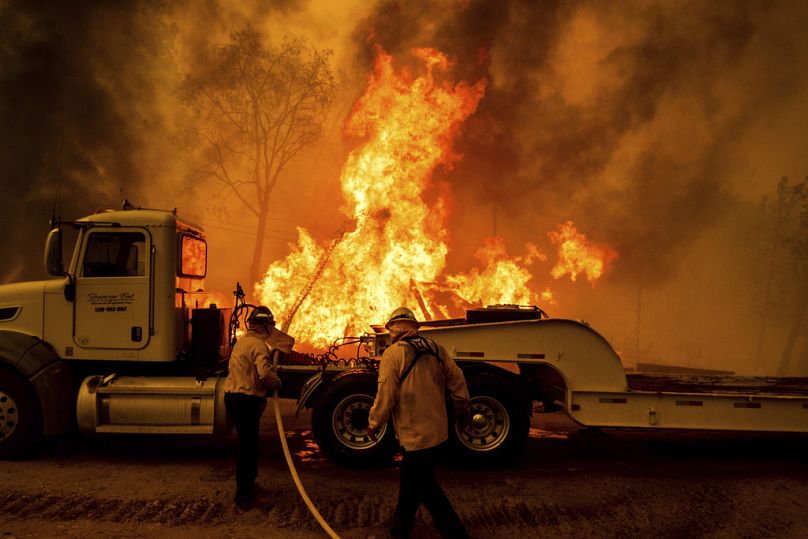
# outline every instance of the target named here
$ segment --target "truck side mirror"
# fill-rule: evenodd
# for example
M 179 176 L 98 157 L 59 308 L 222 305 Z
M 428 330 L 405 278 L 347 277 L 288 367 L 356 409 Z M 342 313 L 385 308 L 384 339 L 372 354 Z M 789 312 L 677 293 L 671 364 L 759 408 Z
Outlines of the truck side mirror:
M 48 274 L 54 276 L 64 276 L 65 272 L 63 267 L 62 250 L 62 236 L 61 229 L 57 227 L 51 230 L 48 235 L 46 242 L 44 256 L 45 260 L 45 268 Z

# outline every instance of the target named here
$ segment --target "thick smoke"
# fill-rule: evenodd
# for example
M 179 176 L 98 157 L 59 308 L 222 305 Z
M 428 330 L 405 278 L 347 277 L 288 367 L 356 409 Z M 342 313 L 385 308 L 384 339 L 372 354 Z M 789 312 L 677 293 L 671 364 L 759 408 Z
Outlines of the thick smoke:
M 634 276 L 624 270 L 644 265 L 648 279 L 661 280 L 669 277 L 681 252 L 721 215 L 741 178 L 734 178 L 730 143 L 759 120 L 759 115 L 805 88 L 806 48 L 798 30 L 807 18 L 796 2 L 744 2 L 720 5 L 708 2 L 567 3 L 512 0 L 508 2 L 383 2 L 356 32 L 358 43 L 370 36 L 387 50 L 400 55 L 415 46 L 433 45 L 457 60 L 459 76 L 469 79 L 485 75 L 490 83 L 475 116 L 467 122 L 458 149 L 466 157 L 450 176 L 462 198 L 469 191 L 487 214 L 481 220 L 488 227 L 492 203 L 519 217 L 515 227 L 545 229 L 569 217 L 621 252 L 619 276 Z
M 44 277 L 40 252 L 52 212 L 67 218 L 79 217 L 103 208 L 119 208 L 125 197 L 140 206 L 168 209 L 179 206 L 181 216 L 205 223 L 209 208 L 205 186 L 193 189 L 183 182 L 190 166 L 179 135 L 194 120 L 179 99 L 178 89 L 184 74 L 208 69 L 217 46 L 227 43 L 232 32 L 251 27 L 276 42 L 287 36 L 296 37 L 304 30 L 318 32 L 307 36 L 317 47 L 325 47 L 315 39 L 325 34 L 330 40 L 325 46 L 337 46 L 327 23 L 315 24 L 317 12 L 302 12 L 299 1 L 251 2 L 165 2 L 158 0 L 121 2 L 104 1 L 73 4 L 10 1 L 0 4 L 0 119 L 5 130 L 0 151 L 0 219 L 5 231 L 4 254 L 7 262 L 0 271 L 0 283 Z M 215 247 L 248 244 L 255 229 L 254 223 L 216 221 L 208 225 Z M 294 224 L 290 218 L 286 229 L 272 232 L 276 245 L 294 238 Z M 331 194 L 338 194 L 337 186 L 329 186 Z M 330 174 L 336 184 L 338 168 Z M 240 256 L 237 249 L 226 256 Z M 234 273 L 232 281 L 245 278 Z M 240 215 L 240 208 L 234 207 L 232 213 Z
M 452 79 L 488 81 L 485 98 L 463 127 L 455 148 L 465 158 L 435 176 L 452 187 L 450 271 L 467 271 L 475 262 L 472 254 L 492 232 L 501 236 L 514 255 L 530 240 L 548 253 L 547 267 L 537 269 L 557 293 L 559 315 L 587 318 L 620 349 L 682 363 L 721 365 L 748 372 L 765 372 L 766 358 L 750 358 L 757 316 L 749 316 L 761 238 L 752 215 L 783 174 L 800 179 L 808 170 L 803 141 L 808 118 L 808 13 L 800 1 L 571 2 L 515 0 L 340 1 L 143 1 L 70 4 L 12 1 L 0 4 L 0 124 L 5 130 L 0 151 L 0 220 L 4 228 L 2 282 L 41 277 L 41 245 L 56 198 L 63 217 L 75 217 L 103 207 L 117 207 L 125 196 L 144 206 L 173 207 L 208 226 L 212 251 L 229 260 L 227 279 L 235 280 L 249 262 L 238 246 L 251 243 L 250 223 L 205 222 L 204 196 L 176 196 L 187 165 L 172 143 L 172 135 L 189 120 L 175 93 L 183 74 L 208 66 L 215 46 L 226 43 L 232 31 L 251 27 L 277 43 L 283 36 L 307 38 L 315 47 L 334 49 L 334 68 L 342 84 L 342 99 L 324 140 L 294 163 L 278 190 L 269 259 L 281 258 L 297 224 L 326 237 L 340 223 L 338 174 L 353 141 L 340 141 L 340 126 L 353 100 L 361 94 L 377 43 L 407 63 L 409 48 L 433 46 L 455 60 Z M 595 289 L 585 283 L 549 281 L 553 253 L 546 233 L 570 218 L 590 239 L 611 245 L 620 256 Z M 771 323 L 767 335 L 774 350 L 780 338 Z
M 748 265 L 754 239 L 741 246 L 738 236 L 747 237 L 756 202 L 763 193 L 771 193 L 781 173 L 804 175 L 808 161 L 797 149 L 805 131 L 791 125 L 775 130 L 788 117 L 806 119 L 808 48 L 804 32 L 808 14 L 799 2 L 669 2 L 573 3 L 521 1 L 473 2 L 381 2 L 357 29 L 355 40 L 366 61 L 372 42 L 403 56 L 412 46 L 435 46 L 456 59 L 459 76 L 468 80 L 483 76 L 490 82 L 476 114 L 467 121 L 456 149 L 466 157 L 444 176 L 452 183 L 456 201 L 452 223 L 455 267 L 467 267 L 483 236 L 497 232 L 517 251 L 521 242 L 534 241 L 547 248 L 546 233 L 558 223 L 571 218 L 591 238 L 612 245 L 620 255 L 606 280 L 590 291 L 560 283 L 550 283 L 559 293 L 561 315 L 592 318 L 617 346 L 636 358 L 771 374 L 778 342 L 762 357 L 752 357 L 749 335 L 756 334 L 751 280 L 759 277 Z
M 167 57 L 167 28 L 160 24 L 158 7 L 113 2 L 77 3 L 6 2 L 0 9 L 0 27 L 4 28 L 0 50 L 0 123 L 4 130 L 0 153 L 0 224 L 4 231 L 4 260 L 0 275 L 3 282 L 43 276 L 41 257 L 43 240 L 53 211 L 65 218 L 79 217 L 100 208 L 119 207 L 124 196 L 138 200 L 159 167 L 149 146 L 161 133 L 162 114 L 152 105 L 160 80 L 150 68 Z

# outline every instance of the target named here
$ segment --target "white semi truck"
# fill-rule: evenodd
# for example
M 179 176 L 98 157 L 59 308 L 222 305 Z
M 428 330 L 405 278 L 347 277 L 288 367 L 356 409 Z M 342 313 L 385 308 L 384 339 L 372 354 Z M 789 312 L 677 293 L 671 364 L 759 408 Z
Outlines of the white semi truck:
M 105 211 L 70 222 L 55 222 L 46 242 L 45 263 L 52 280 L 0 285 L 0 458 L 26 455 L 42 435 L 59 436 L 78 429 L 85 433 L 196 434 L 225 434 L 231 429 L 223 406 L 223 388 L 233 309 L 194 307 L 208 267 L 204 230 L 170 212 L 125 207 L 122 211 Z M 545 318 L 539 309 L 501 306 L 469 311 L 465 318 L 425 323 L 421 331 L 443 344 L 465 373 L 471 394 L 470 412 L 449 429 L 452 448 L 467 458 L 498 461 L 518 449 L 528 435 L 531 413 L 564 408 L 573 420 L 585 426 L 808 432 L 808 385 L 804 379 L 672 379 L 627 374 L 611 345 L 588 325 L 576 321 Z M 298 408 L 312 408 L 312 430 L 323 452 L 349 464 L 389 458 L 398 449 L 391 424 L 380 430 L 377 442 L 366 436 L 367 417 L 376 389 L 377 359 L 390 340 L 387 332 L 375 331 L 357 338 L 366 355 L 347 361 L 326 355 L 280 354 L 281 397 L 298 399 Z M 66 225 L 79 230 L 72 259 L 62 260 L 62 229 Z

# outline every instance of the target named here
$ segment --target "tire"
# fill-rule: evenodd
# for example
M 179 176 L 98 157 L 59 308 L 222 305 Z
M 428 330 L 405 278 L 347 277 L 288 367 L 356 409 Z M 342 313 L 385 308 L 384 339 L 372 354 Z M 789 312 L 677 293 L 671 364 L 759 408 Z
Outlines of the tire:
M 399 448 L 391 422 L 381 426 L 377 434 L 378 441 L 374 442 L 367 434 L 368 414 L 373 403 L 377 389 L 377 377 L 369 373 L 354 373 L 338 378 L 327 387 L 314 405 L 312 413 L 312 430 L 316 441 L 321 450 L 329 457 L 345 465 L 359 467 L 388 465 Z
M 42 434 L 42 426 L 40 405 L 32 386 L 25 378 L 12 372 L 0 370 L 0 458 L 5 459 L 22 457 L 29 453 L 38 441 Z
M 455 420 L 450 432 L 450 444 L 454 452 L 467 463 L 488 465 L 505 464 L 522 446 L 528 435 L 530 426 L 530 401 L 522 398 L 514 391 L 514 387 L 501 377 L 487 374 L 477 374 L 467 380 L 470 396 L 468 412 L 464 417 Z

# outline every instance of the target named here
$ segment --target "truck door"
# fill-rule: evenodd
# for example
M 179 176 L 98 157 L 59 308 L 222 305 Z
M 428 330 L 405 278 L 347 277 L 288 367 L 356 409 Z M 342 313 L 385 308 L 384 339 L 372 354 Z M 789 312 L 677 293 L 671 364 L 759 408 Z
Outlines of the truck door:
M 76 270 L 75 322 L 74 341 L 77 346 L 87 349 L 142 349 L 148 345 L 150 334 L 151 269 L 150 264 L 151 237 L 145 229 L 120 227 L 115 229 L 90 229 L 84 236 L 83 247 Z

